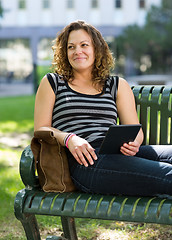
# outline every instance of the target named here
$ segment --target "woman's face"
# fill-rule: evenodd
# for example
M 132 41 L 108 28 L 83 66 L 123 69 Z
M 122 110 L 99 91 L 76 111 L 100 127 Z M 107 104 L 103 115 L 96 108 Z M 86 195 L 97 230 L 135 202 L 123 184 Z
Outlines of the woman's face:
M 74 71 L 81 72 L 87 70 L 93 71 L 92 70 L 95 60 L 94 47 L 91 38 L 87 32 L 85 30 L 81 29 L 79 30 L 74 30 L 70 32 L 67 45 L 67 54 L 69 62 L 71 65 Z

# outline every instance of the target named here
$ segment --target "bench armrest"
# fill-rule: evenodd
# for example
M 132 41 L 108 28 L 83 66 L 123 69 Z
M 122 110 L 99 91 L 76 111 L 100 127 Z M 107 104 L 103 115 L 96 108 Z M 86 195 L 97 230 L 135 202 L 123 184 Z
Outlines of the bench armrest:
M 30 145 L 23 150 L 20 161 L 20 175 L 23 182 L 26 187 L 31 188 L 40 188 L 38 177 L 35 173 L 35 163 L 32 151 L 31 150 Z

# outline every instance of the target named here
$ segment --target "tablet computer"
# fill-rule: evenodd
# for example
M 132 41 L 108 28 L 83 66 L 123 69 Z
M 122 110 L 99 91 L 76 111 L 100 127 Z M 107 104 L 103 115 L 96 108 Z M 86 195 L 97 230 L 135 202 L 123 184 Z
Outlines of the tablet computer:
M 120 147 L 125 143 L 127 143 L 131 141 L 134 141 L 141 127 L 141 124 L 133 124 L 129 125 L 114 125 L 110 126 L 104 139 L 100 147 L 99 153 L 102 154 L 119 154 L 120 152 Z

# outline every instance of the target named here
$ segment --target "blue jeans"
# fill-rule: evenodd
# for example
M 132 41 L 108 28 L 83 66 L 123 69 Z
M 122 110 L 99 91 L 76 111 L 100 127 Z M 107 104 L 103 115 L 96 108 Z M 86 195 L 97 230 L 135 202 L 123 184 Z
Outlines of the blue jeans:
M 154 146 L 141 146 L 139 151 L 136 156 L 126 156 L 121 154 L 117 154 L 103 155 L 98 154 L 98 149 L 96 149 L 98 160 L 94 161 L 94 165 L 90 165 L 86 167 L 82 165 L 79 165 L 72 155 L 68 152 L 69 166 L 72 179 L 75 185 L 79 190 L 90 193 L 110 194 L 119 195 L 146 196 L 161 196 L 165 197 L 171 195 L 172 197 L 172 146 L 168 145 L 163 146 L 159 145 Z

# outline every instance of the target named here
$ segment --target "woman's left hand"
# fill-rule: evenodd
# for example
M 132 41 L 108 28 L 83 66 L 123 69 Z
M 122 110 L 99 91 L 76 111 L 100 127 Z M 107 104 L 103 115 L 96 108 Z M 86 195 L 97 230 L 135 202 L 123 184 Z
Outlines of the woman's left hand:
M 121 146 L 120 150 L 122 154 L 126 155 L 127 156 L 132 156 L 136 155 L 136 154 L 139 150 L 140 145 L 138 141 L 135 140 L 134 142 L 124 143 L 123 146 Z

